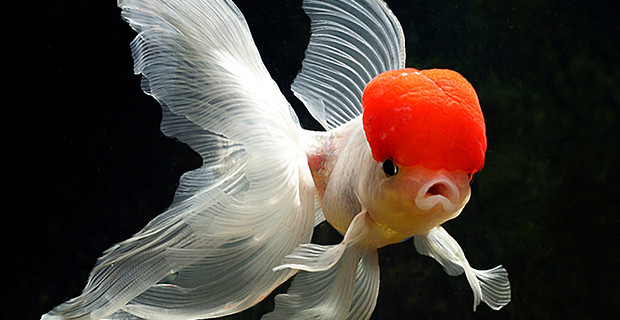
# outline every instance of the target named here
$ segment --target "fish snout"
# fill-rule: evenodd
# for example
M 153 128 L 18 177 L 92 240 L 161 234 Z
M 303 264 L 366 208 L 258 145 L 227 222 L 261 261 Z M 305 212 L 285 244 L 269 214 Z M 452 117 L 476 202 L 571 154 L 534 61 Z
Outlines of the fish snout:
M 429 210 L 440 204 L 446 212 L 456 212 L 461 206 L 461 194 L 456 180 L 449 173 L 445 172 L 444 173 L 440 173 L 436 176 L 423 183 L 418 192 L 415 199 L 415 202 L 418 207 L 423 210 Z

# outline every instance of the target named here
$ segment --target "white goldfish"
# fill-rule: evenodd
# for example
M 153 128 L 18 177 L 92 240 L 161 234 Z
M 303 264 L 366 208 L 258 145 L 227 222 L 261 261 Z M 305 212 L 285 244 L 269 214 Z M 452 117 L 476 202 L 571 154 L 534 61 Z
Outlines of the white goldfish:
M 255 305 L 286 280 L 296 274 L 287 293 L 275 297 L 275 309 L 262 319 L 369 319 L 375 306 L 379 287 L 378 248 L 412 238 L 419 253 L 435 258 L 451 276 L 464 273 L 474 293 L 474 310 L 481 301 L 498 310 L 510 301 L 510 286 L 504 267 L 478 271 L 470 266 L 459 245 L 440 225 L 458 216 L 470 198 L 470 176 L 482 168 L 486 149 L 485 123 L 474 88 L 455 71 L 405 69 L 404 37 L 400 24 L 382 0 L 304 0 L 304 9 L 311 19 L 311 38 L 301 70 L 291 88 L 326 132 L 305 131 L 263 64 L 243 16 L 231 0 L 118 0 L 124 18 L 138 33 L 132 44 L 136 74 L 143 74 L 143 90 L 159 101 L 163 109 L 162 133 L 186 143 L 202 156 L 203 166 L 182 176 L 172 205 L 134 236 L 108 249 L 93 268 L 83 293 L 43 315 L 41 319 L 190 319 L 219 317 L 239 312 Z M 325 220 L 345 237 L 338 245 L 310 244 L 314 227 Z

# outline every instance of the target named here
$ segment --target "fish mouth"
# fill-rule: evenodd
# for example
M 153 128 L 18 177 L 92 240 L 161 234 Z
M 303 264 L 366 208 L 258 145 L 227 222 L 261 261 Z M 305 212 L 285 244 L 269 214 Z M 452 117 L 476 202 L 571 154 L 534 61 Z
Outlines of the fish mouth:
M 423 184 L 416 195 L 415 202 L 418 207 L 423 210 L 429 210 L 440 204 L 446 212 L 456 212 L 461 206 L 461 193 L 457 184 L 457 179 L 450 173 L 444 170 L 441 170 L 431 179 Z

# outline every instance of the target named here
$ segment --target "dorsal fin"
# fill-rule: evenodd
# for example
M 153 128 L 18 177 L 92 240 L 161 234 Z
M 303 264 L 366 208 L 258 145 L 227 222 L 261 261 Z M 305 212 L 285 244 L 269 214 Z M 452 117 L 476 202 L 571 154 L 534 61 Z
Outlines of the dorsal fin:
M 295 94 L 305 105 L 314 118 L 326 129 L 335 128 L 357 117 L 362 114 L 361 98 L 364 87 L 374 76 L 386 70 L 404 68 L 405 64 L 405 44 L 403 32 L 399 22 L 384 2 L 379 0 L 305 0 L 302 7 L 311 19 L 311 37 L 300 72 L 294 81 L 291 87 Z

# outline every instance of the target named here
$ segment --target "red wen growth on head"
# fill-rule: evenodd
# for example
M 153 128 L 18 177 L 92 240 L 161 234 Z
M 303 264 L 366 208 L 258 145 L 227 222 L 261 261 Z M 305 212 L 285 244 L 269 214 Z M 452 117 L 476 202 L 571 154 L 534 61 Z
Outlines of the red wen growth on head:
M 369 82 L 364 91 L 362 100 L 364 129 L 375 160 L 380 162 L 391 157 L 396 164 L 406 166 L 420 165 L 431 170 L 444 169 L 451 171 L 458 170 L 473 174 L 483 167 L 486 147 L 485 123 L 476 92 L 467 80 L 455 71 L 439 69 L 421 70 L 410 68 L 383 72 Z

